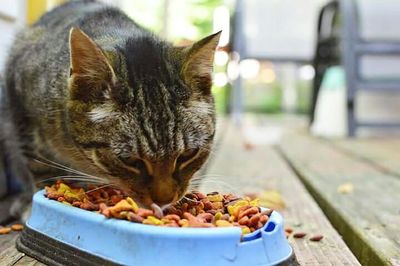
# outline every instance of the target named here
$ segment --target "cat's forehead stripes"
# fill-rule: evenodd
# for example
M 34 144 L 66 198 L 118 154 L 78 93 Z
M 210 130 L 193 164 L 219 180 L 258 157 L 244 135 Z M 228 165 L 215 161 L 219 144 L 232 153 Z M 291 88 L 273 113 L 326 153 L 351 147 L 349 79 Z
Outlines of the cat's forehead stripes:
M 133 154 L 151 160 L 156 160 L 164 157 L 173 156 L 189 148 L 197 148 L 206 147 L 212 140 L 215 129 L 212 115 L 213 106 L 204 102 L 193 101 L 187 106 L 180 105 L 173 108 L 168 104 L 160 105 L 156 108 L 152 105 L 147 103 L 145 97 L 138 91 L 135 106 L 120 115 L 118 120 L 120 125 L 119 133 L 124 133 L 118 135 L 111 146 L 116 154 L 125 156 L 129 156 Z
M 198 148 L 209 145 L 212 141 L 214 130 L 214 107 L 211 97 L 189 87 L 182 77 L 183 58 L 177 49 L 149 34 L 146 34 L 138 37 L 126 39 L 124 43 L 116 46 L 114 50 L 107 53 L 116 75 L 116 81 L 104 103 L 94 107 L 88 112 L 89 119 L 96 124 L 106 124 L 110 121 L 116 121 L 119 126 L 115 128 L 115 135 L 110 135 L 110 145 L 113 149 L 115 154 L 134 155 L 155 160 L 165 157 L 174 156 L 189 148 Z

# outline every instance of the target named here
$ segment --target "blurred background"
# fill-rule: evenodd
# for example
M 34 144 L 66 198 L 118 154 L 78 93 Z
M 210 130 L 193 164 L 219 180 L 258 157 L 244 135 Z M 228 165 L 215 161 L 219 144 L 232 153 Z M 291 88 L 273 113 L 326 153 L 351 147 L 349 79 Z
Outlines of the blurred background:
M 244 114 L 251 113 L 282 115 L 293 115 L 303 119 L 304 123 L 310 125 L 311 132 L 315 135 L 330 137 L 360 136 L 375 134 L 397 133 L 400 98 L 398 94 L 400 71 L 400 31 L 397 10 L 400 10 L 400 3 L 396 0 L 359 0 L 339 1 L 317 0 L 148 0 L 107 0 L 106 3 L 119 7 L 140 24 L 177 45 L 187 45 L 216 31 L 224 30 L 215 57 L 214 92 L 218 114 L 231 114 L 237 124 L 242 124 Z M 35 22 L 42 14 L 65 1 L 61 0 L 22 0 L 14 1 L 0 0 L 0 71 L 3 67 L 9 45 L 18 29 Z

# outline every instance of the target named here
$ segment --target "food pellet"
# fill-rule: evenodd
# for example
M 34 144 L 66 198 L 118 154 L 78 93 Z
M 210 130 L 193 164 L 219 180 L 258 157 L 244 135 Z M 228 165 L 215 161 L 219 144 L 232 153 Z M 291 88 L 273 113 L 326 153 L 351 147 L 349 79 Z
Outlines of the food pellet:
M 302 238 L 307 234 L 303 232 L 296 232 L 298 233 L 294 233 L 293 236 L 295 238 Z
M 233 224 L 227 221 L 223 220 L 219 220 L 217 221 L 216 222 L 216 226 L 219 227 L 229 227 L 233 226 Z
M 149 216 L 141 223 L 145 224 L 158 225 L 163 225 L 164 223 L 163 221 L 159 219 L 154 216 Z
M 11 232 L 13 230 L 9 227 L 2 227 L 4 228 L 0 228 L 0 234 L 7 234 Z
M 136 202 L 122 191 L 111 187 L 106 187 L 102 188 L 91 185 L 86 190 L 73 184 L 68 184 L 58 180 L 54 185 L 46 187 L 46 191 L 45 195 L 52 200 L 56 200 L 65 204 L 90 211 L 95 211 L 103 215 L 108 218 L 114 218 L 127 220 L 135 223 L 139 223 L 156 226 L 175 227 L 197 227 L 201 228 L 222 227 L 231 227 L 236 226 L 240 227 L 243 235 L 248 234 L 262 227 L 268 222 L 273 210 L 266 210 L 262 211 L 259 207 L 259 200 L 248 197 L 240 198 L 230 194 L 223 194 L 216 192 L 205 194 L 197 191 L 186 194 L 184 198 L 163 211 L 157 204 L 151 204 L 151 209 L 140 208 Z
M 245 235 L 251 233 L 251 231 L 249 227 L 245 226 L 243 227 L 242 228 L 242 234 Z
M 285 230 L 288 234 L 291 234 L 293 231 L 294 230 L 290 227 L 286 227 Z
M 321 235 L 315 235 L 309 238 L 311 239 L 308 240 L 317 242 L 323 239 L 323 236 Z
M 19 231 L 23 230 L 24 226 L 25 225 L 19 224 L 13 224 L 11 227 L 12 230 L 15 231 Z

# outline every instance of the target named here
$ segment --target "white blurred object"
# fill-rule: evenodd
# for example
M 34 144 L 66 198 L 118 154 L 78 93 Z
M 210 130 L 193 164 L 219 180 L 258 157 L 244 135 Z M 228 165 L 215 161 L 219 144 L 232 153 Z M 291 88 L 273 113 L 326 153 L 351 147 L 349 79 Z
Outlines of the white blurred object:
M 318 97 L 315 112 L 315 117 L 314 122 L 311 127 L 311 134 L 324 137 L 347 137 L 346 91 L 345 76 L 344 69 L 338 66 L 329 68 L 325 73 Z M 391 123 L 400 121 L 400 96 L 397 92 L 375 91 L 360 91 L 356 100 L 355 113 L 357 117 L 360 121 L 373 122 Z M 360 132 L 359 136 L 382 136 L 392 132 L 398 135 L 399 131 L 370 128 L 360 128 Z
M 228 83 L 228 79 L 227 75 L 223 72 L 219 72 L 221 73 L 215 73 L 213 81 L 214 85 L 218 87 L 223 87 Z
M 15 34 L 26 24 L 26 1 L 22 0 L 10 1 L 4 0 L 0 0 L 0 48 L 0 72 L 3 72 L 5 62 L 8 54 L 9 49 L 14 39 Z
M 219 66 L 225 66 L 229 59 L 229 56 L 227 52 L 223 51 L 216 51 L 215 53 L 214 60 L 215 64 Z
M 320 8 L 329 0 L 303 0 L 299 1 L 289 0 L 242 0 L 236 2 L 241 2 L 241 23 L 239 29 L 242 28 L 241 41 L 245 43 L 245 51 L 246 57 L 280 59 L 285 61 L 292 60 L 308 61 L 312 60 L 315 51 L 316 37 L 316 27 Z
M 224 6 L 219 6 L 221 7 L 217 7 L 214 11 L 213 18 L 213 31 L 216 32 L 222 30 L 218 46 L 223 47 L 228 45 L 229 43 L 230 29 L 230 15 L 228 7 Z
M 311 80 L 313 79 L 315 75 L 315 71 L 313 67 L 314 66 L 308 65 L 304 65 L 300 67 L 298 71 L 299 78 L 300 78 L 304 80 Z
M 295 111 L 297 107 L 297 100 L 298 98 L 296 86 L 296 72 L 297 66 L 293 63 L 285 63 L 287 64 L 283 64 L 281 69 L 282 75 L 282 88 L 283 92 L 282 99 L 282 107 L 285 112 L 289 112 L 290 113 Z
M 239 75 L 240 71 L 238 62 L 233 60 L 229 62 L 227 68 L 227 72 L 229 79 L 230 80 L 232 81 L 237 79 Z
M 255 78 L 258 74 L 260 69 L 260 63 L 258 60 L 252 59 L 245 59 L 241 61 L 239 66 L 240 70 L 240 74 L 242 78 L 247 79 Z
M 331 67 L 325 73 L 318 96 L 315 112 L 315 116 L 314 121 L 311 127 L 311 132 L 313 135 L 325 137 L 345 137 L 347 133 L 346 98 L 345 73 L 341 67 Z

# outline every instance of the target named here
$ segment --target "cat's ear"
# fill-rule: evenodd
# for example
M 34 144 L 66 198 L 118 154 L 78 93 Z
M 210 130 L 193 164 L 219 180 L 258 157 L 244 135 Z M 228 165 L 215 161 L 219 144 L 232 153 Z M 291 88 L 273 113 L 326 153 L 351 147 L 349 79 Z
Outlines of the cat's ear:
M 104 53 L 101 49 L 91 38 L 78 28 L 73 27 L 70 31 L 69 39 L 70 57 L 70 75 L 76 75 L 86 79 L 89 83 L 104 82 L 111 82 L 114 76 L 114 72 L 106 57 Z
M 183 64 L 182 71 L 182 75 L 184 80 L 189 86 L 200 89 L 204 93 L 208 94 L 211 93 L 212 77 L 213 65 L 215 50 L 218 44 L 221 34 L 221 30 L 193 44 L 189 49 Z

